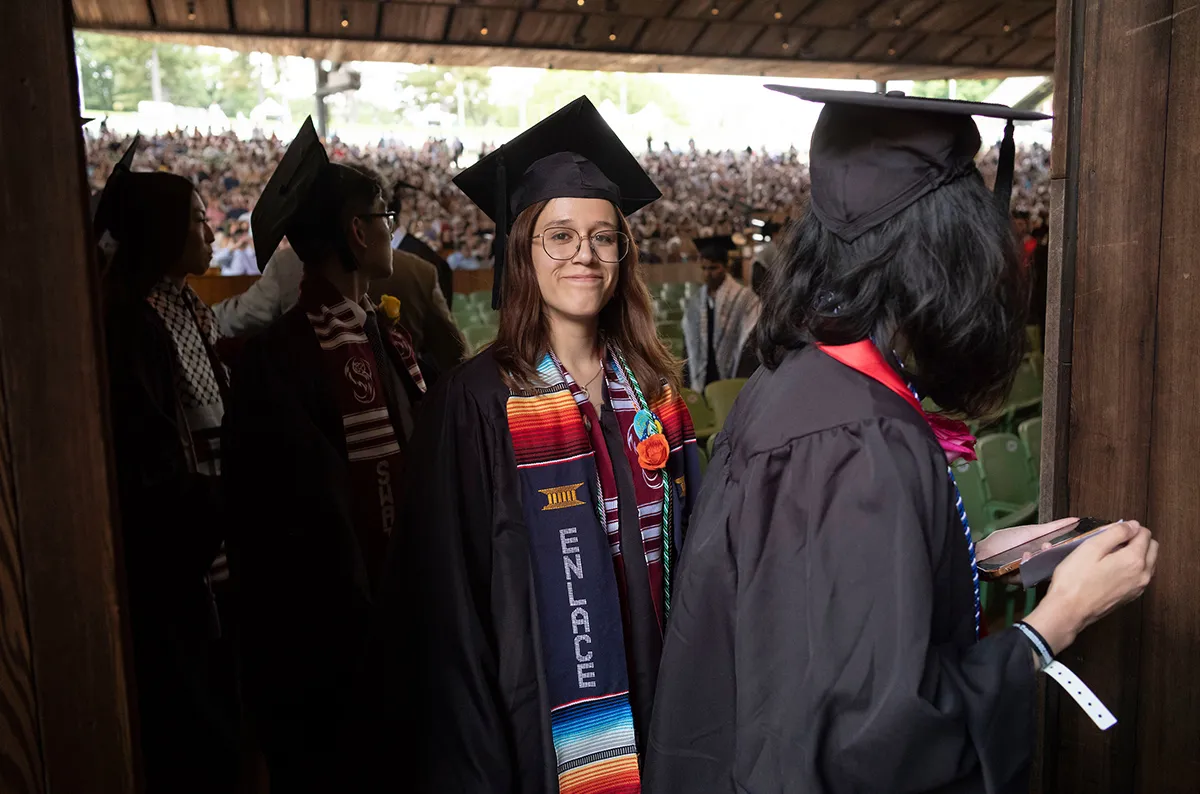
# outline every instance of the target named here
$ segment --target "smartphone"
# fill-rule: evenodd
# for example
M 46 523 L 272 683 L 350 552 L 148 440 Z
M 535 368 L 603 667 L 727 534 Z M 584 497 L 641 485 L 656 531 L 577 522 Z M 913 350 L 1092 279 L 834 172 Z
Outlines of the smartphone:
M 1083 518 L 1072 527 L 1055 535 L 1044 535 L 1004 551 L 994 556 L 978 562 L 978 567 L 981 577 L 988 579 L 995 579 L 1007 575 L 1020 567 L 1023 556 L 1028 553 L 1035 556 L 1052 551 L 1065 544 L 1071 544 L 1072 549 L 1087 538 L 1101 531 L 1113 522 L 1094 518 Z M 1054 555 L 1060 561 L 1066 554 L 1061 552 Z M 1047 542 L 1051 544 L 1050 549 L 1042 549 Z

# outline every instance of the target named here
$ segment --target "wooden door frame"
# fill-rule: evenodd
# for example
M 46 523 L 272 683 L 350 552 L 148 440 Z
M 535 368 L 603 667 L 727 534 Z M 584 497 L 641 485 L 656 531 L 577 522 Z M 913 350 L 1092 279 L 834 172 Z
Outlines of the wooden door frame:
M 97 275 L 90 232 L 70 0 L 6 1 L 0 4 L 0 310 L 0 789 L 7 794 L 74 793 L 129 794 L 135 782 L 119 570 L 119 542 L 115 529 Z

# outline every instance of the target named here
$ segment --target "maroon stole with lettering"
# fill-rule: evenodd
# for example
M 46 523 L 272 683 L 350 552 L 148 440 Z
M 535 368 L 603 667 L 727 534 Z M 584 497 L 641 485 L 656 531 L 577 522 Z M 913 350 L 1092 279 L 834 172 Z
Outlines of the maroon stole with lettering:
M 311 324 L 320 346 L 328 377 L 343 417 L 355 526 L 367 570 L 373 587 L 381 571 L 389 536 L 395 521 L 396 509 L 393 488 L 402 472 L 402 457 L 395 427 L 389 412 L 376 359 L 363 326 L 356 316 L 353 305 L 325 279 L 307 275 L 302 283 L 299 304 Z M 387 339 L 422 391 L 424 386 L 411 343 L 401 328 L 392 325 Z

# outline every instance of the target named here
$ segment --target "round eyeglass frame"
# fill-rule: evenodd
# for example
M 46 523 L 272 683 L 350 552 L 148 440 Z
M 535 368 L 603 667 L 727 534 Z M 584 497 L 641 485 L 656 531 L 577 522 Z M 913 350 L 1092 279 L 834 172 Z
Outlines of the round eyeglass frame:
M 598 251 L 594 239 L 595 235 L 583 235 L 568 227 L 549 227 L 540 234 L 533 235 L 531 239 L 541 239 L 543 249 L 547 256 L 556 261 L 569 261 L 577 255 L 582 246 L 583 240 L 587 239 L 593 254 L 598 260 L 607 264 L 619 264 L 629 253 L 630 240 L 629 236 L 619 230 L 605 230 L 596 234 L 612 234 L 618 238 L 618 258 L 612 261 L 603 258 Z M 566 231 L 576 235 L 576 248 L 567 256 L 563 257 L 552 254 L 546 244 L 546 235 L 559 231 Z

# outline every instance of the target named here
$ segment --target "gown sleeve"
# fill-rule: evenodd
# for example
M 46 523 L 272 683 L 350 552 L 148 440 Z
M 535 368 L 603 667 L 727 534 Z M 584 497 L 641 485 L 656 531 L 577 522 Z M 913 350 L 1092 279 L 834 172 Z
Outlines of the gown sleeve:
M 477 389 L 465 386 L 461 367 L 440 382 L 427 401 L 406 452 L 406 481 L 397 533 L 393 536 L 379 598 L 380 603 L 369 662 L 369 678 L 379 690 L 367 695 L 376 791 L 394 791 L 396 768 L 406 768 L 406 791 L 422 794 L 455 791 L 494 794 L 541 790 L 521 784 L 522 774 L 540 776 L 539 760 L 523 766 L 518 746 L 537 745 L 534 737 L 516 735 L 504 692 L 513 688 L 501 679 L 500 647 L 515 630 L 493 617 L 524 583 L 508 582 L 496 559 L 512 555 L 504 543 L 519 534 L 505 530 L 520 521 L 519 510 L 509 507 L 518 485 L 505 477 L 502 450 L 490 423 L 503 419 L 503 412 L 480 408 Z M 410 756 L 402 766 L 397 766 L 397 747 Z
M 683 555 L 684 579 L 690 565 L 710 575 L 713 594 L 684 582 L 661 671 L 660 691 L 672 675 L 680 675 L 666 704 L 679 712 L 656 714 L 652 776 L 663 792 L 754 792 L 786 794 L 848 794 L 862 792 L 1023 792 L 1035 738 L 1035 675 L 1030 645 L 1012 628 L 975 643 L 973 591 L 968 557 L 946 470 L 917 427 L 885 418 L 804 436 L 779 449 L 756 455 L 736 477 L 746 486 L 725 485 L 720 527 L 704 526 L 700 541 Z M 706 662 L 703 647 L 710 639 L 733 647 Z

